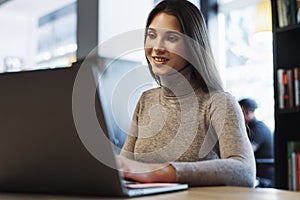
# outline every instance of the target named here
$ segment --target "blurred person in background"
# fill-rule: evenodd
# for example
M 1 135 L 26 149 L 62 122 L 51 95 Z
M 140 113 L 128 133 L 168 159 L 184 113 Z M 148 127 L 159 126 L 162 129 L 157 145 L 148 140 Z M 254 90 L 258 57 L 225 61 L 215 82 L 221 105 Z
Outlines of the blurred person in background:
M 242 109 L 244 116 L 247 128 L 248 135 L 251 142 L 255 157 L 256 160 L 258 187 L 274 187 L 274 164 L 272 160 L 274 156 L 273 149 L 273 136 L 270 130 L 265 123 L 257 119 L 255 115 L 255 111 L 258 107 L 257 103 L 254 99 L 248 98 L 239 100 L 239 103 Z

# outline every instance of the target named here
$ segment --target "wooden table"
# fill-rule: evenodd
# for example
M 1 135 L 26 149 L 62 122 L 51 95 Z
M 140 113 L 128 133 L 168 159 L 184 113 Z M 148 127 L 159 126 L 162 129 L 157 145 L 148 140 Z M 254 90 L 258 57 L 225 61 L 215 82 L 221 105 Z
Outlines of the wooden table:
M 191 188 L 185 191 L 176 192 L 164 194 L 147 196 L 143 197 L 127 198 L 107 198 L 97 197 L 75 196 L 49 195 L 41 194 L 22 194 L 4 193 L 0 193 L 0 200 L 33 200 L 37 199 L 42 200 L 67 200 L 71 199 L 80 200 L 102 200 L 106 199 L 113 200 L 120 200 L 124 199 L 129 200 L 300 200 L 300 192 L 295 192 L 283 190 L 262 188 L 260 189 L 237 187 L 194 187 L 196 188 Z

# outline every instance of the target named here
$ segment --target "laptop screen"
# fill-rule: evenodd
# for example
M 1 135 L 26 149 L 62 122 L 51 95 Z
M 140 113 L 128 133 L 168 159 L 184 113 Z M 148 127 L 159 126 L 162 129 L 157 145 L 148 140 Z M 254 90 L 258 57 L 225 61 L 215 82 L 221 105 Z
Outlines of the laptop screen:
M 123 192 L 120 182 L 119 172 L 115 168 L 109 167 L 98 160 L 95 155 L 92 155 L 84 145 L 77 126 L 75 126 L 73 108 L 73 95 L 74 85 L 79 70 L 82 63 L 78 62 L 69 68 L 64 68 L 49 70 L 42 70 L 13 73 L 0 74 L 0 91 L 1 95 L 0 106 L 0 122 L 1 128 L 0 137 L 0 190 L 14 192 L 35 192 L 81 194 L 98 194 L 105 195 L 122 194 Z M 112 147 L 103 140 L 95 140 L 93 144 L 99 154 L 103 155 L 112 165 L 114 161 L 114 156 L 110 149 Z M 89 127 L 81 132 L 85 135 L 90 134 L 90 130 Z M 92 76 L 86 77 L 90 82 L 94 81 Z M 82 95 L 78 99 L 81 103 Z
M 98 78 L 99 84 L 98 91 L 100 95 L 102 106 L 110 136 L 116 148 L 115 149 L 118 153 L 122 147 L 126 139 L 128 130 L 129 130 L 133 113 L 136 105 L 143 91 L 147 90 L 155 86 L 154 81 L 150 74 L 148 67 L 140 63 L 123 60 L 113 60 L 107 59 L 103 62 L 102 71 L 99 70 Z

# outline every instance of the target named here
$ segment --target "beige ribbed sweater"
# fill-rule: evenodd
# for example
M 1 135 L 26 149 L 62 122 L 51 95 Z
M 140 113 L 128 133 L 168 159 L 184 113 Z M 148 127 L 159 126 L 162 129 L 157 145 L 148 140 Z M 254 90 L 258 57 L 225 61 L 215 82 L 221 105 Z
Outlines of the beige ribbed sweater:
M 133 118 L 131 127 L 126 141 L 122 150 L 121 155 L 138 161 L 150 163 L 170 163 L 176 168 L 177 182 L 187 183 L 192 186 L 207 185 L 222 185 L 253 186 L 255 178 L 255 166 L 254 157 L 251 146 L 246 133 L 243 115 L 237 102 L 230 94 L 223 92 L 204 92 L 201 88 L 198 81 L 195 77 L 190 66 L 178 73 L 161 77 L 162 87 L 152 89 L 143 93 L 137 105 Z

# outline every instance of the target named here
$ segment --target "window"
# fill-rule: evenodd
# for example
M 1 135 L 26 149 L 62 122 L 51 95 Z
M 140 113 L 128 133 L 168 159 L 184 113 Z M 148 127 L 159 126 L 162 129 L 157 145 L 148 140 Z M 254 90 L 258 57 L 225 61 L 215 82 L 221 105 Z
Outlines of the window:
M 141 62 L 144 58 L 144 52 L 143 45 L 144 33 L 143 29 L 145 28 L 146 22 L 146 18 L 148 14 L 154 5 L 152 0 L 129 0 L 125 1 L 113 0 L 104 0 L 99 2 L 99 54 L 101 57 L 112 58 L 118 58 L 122 55 L 122 59 Z M 135 47 L 138 49 L 130 49 L 132 43 L 136 43 Z M 126 52 L 120 52 L 120 45 Z
M 225 88 L 238 99 L 249 97 L 255 99 L 259 106 L 256 112 L 256 116 L 267 124 L 271 130 L 274 130 L 274 116 L 273 118 L 274 108 L 273 79 L 272 40 L 272 32 L 259 32 L 255 33 L 255 26 L 256 10 L 259 0 L 219 0 L 219 12 L 218 16 L 219 32 L 218 39 L 219 37 L 219 50 L 217 59 L 222 73 L 221 74 L 225 84 Z
M 0 73 L 7 72 L 31 70 L 48 68 L 63 67 L 67 66 L 76 60 L 76 22 L 76 0 L 10 0 L 0 4 L 0 23 L 1 27 L 0 38 Z
M 38 68 L 42 68 L 63 66 L 67 66 L 76 60 L 76 51 L 77 47 L 76 40 L 76 33 L 77 29 L 76 22 L 76 2 L 75 2 L 62 6 L 62 7 L 39 18 L 38 23 L 38 49 L 36 59 L 36 63 Z

